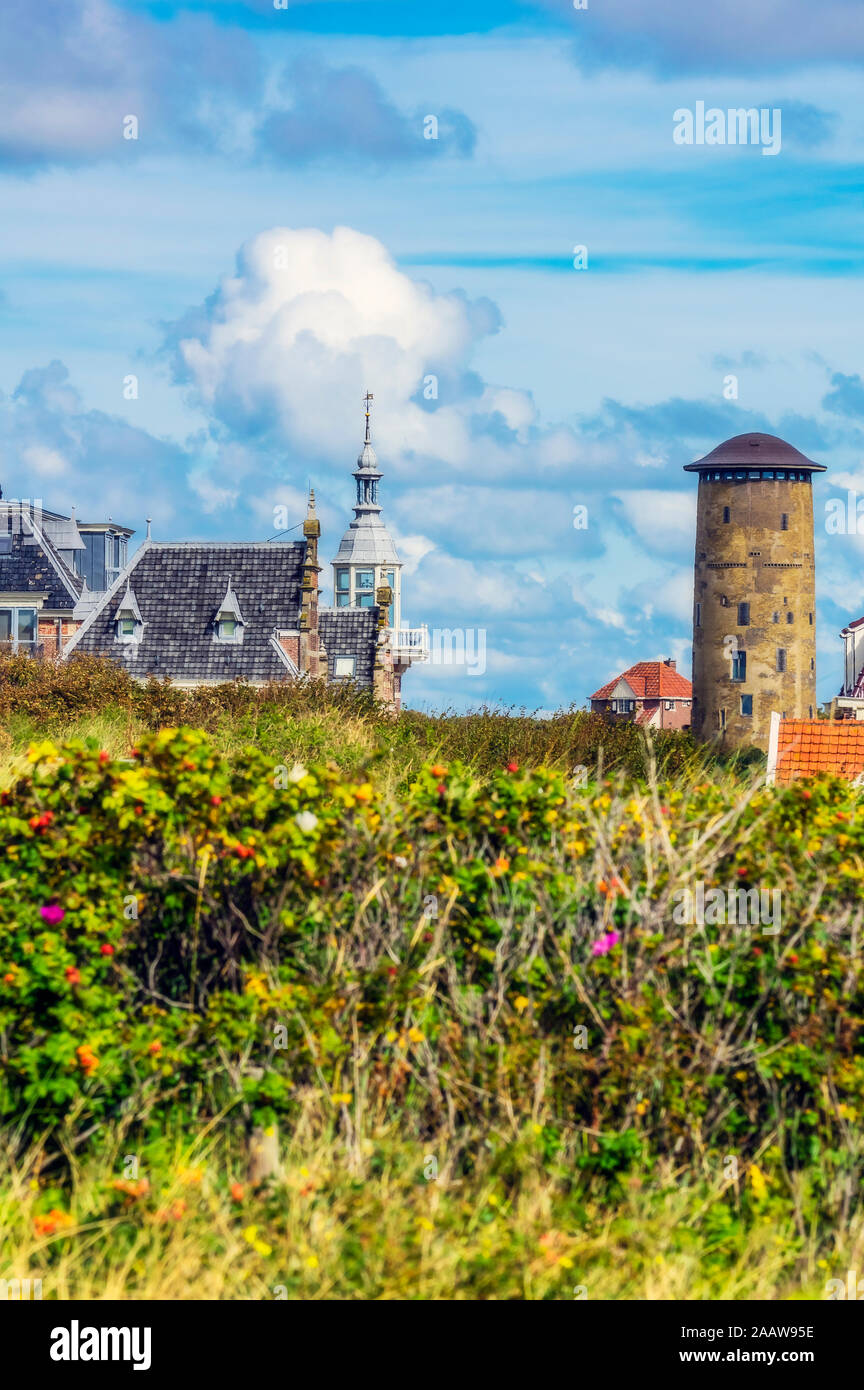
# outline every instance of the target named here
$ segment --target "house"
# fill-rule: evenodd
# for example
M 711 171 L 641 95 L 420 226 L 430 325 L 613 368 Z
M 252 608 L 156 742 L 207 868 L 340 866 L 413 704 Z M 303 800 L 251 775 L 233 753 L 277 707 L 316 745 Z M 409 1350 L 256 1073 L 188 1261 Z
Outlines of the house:
M 691 682 L 677 671 L 675 659 L 669 658 L 662 661 L 637 663 L 590 695 L 590 707 L 592 711 L 617 719 L 635 722 L 643 727 L 681 729 L 689 728 L 691 720 L 692 692 Z
M 135 532 L 111 522 L 80 523 L 74 518 L 43 509 L 41 501 L 3 499 L 0 490 L 0 650 L 50 656 L 59 656 L 64 643 L 72 637 L 104 592 L 126 564 L 128 540 Z
M 63 650 L 64 659 L 76 652 L 112 657 L 138 679 L 161 677 L 188 688 L 239 679 L 258 685 L 281 679 L 324 678 L 331 682 L 352 681 L 397 711 L 400 706 L 402 676 L 412 663 L 428 659 L 427 630 L 402 628 L 401 562 L 382 520 L 377 488 L 382 477 L 371 441 L 369 414 L 371 395 L 366 395 L 366 437 L 353 475 L 356 483 L 355 514 L 333 560 L 335 604 L 327 608 L 320 603 L 318 548 L 321 529 L 311 491 L 301 540 L 268 542 L 155 542 L 150 535 L 96 604 Z
M 844 675 L 841 690 L 831 703 L 832 716 L 849 719 L 864 719 L 864 616 L 850 623 L 841 631 L 840 636 L 844 642 Z

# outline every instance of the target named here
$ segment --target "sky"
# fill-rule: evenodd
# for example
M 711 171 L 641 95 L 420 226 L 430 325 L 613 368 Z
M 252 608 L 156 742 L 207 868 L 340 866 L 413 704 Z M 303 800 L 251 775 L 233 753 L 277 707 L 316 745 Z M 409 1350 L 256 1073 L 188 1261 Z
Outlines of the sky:
M 752 429 L 778 434 L 829 469 L 815 482 L 818 698 L 828 700 L 842 684 L 841 626 L 864 613 L 864 537 L 826 527 L 826 502 L 863 496 L 864 146 L 864 7 L 859 0 L 718 0 L 707 7 L 677 0 L 447 0 L 185 1 L 42 0 L 38 6 L 0 5 L 0 475 L 5 497 L 40 497 L 46 507 L 117 520 L 157 539 L 293 540 L 273 525 L 277 508 L 300 523 L 310 482 L 318 498 L 327 601 L 331 561 L 352 512 L 352 469 L 363 438 L 363 393 L 371 391 L 384 516 L 403 560 L 403 621 L 464 632 L 486 660 L 413 666 L 402 685 L 406 705 L 463 710 L 489 701 L 546 711 L 575 704 L 635 661 L 671 657 L 689 675 L 696 484 L 681 468 L 726 438 Z M 679 142 L 674 132 L 699 105 L 724 113 L 742 107 L 782 113 L 780 145 Z

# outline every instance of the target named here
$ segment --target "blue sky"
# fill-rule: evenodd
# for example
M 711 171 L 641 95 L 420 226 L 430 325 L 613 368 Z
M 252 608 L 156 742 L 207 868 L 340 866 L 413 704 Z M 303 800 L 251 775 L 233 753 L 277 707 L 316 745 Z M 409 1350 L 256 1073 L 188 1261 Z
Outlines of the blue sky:
M 328 562 L 350 515 L 352 466 L 361 439 L 363 390 L 373 390 L 385 513 L 406 563 L 402 608 L 409 621 L 486 631 L 487 668 L 415 667 L 404 682 L 408 704 L 463 708 L 488 699 L 547 709 L 576 702 L 632 661 L 674 655 L 689 674 L 695 486 L 680 465 L 748 428 L 780 434 L 830 468 L 816 486 L 819 696 L 828 699 L 840 683 L 839 627 L 864 611 L 861 537 L 825 534 L 825 499 L 864 488 L 861 373 L 864 6 L 849 0 L 785 4 L 729 0 L 704 10 L 682 0 L 590 0 L 586 11 L 559 0 L 416 4 L 346 0 L 308 4 L 44 2 L 0 12 L 0 477 L 6 494 L 117 517 L 140 532 L 151 514 L 156 537 L 269 538 L 277 504 L 301 517 L 306 483 L 315 482 Z M 679 146 L 673 140 L 673 112 L 699 103 L 782 110 L 782 150 L 770 159 L 754 146 Z M 573 506 L 588 507 L 588 529 L 573 529 Z M 573 269 L 574 246 L 588 247 L 587 269 Z M 138 119 L 138 139 L 122 138 L 128 115 Z M 728 375 L 738 377 L 738 399 L 723 398 Z M 427 116 L 438 120 L 438 140 L 423 139 Z M 137 399 L 123 396 L 129 374 L 138 377 Z M 437 400 L 422 393 L 428 375 L 437 377 Z

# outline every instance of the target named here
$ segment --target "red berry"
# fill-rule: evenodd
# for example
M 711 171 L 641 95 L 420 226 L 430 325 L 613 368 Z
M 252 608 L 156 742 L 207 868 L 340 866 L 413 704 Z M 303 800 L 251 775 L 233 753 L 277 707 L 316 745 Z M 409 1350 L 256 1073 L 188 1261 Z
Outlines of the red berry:
M 111 944 L 105 943 L 100 946 L 100 953 L 105 956 L 112 956 L 114 953 L 114 948 Z
M 214 806 L 219 806 L 222 802 L 222 797 L 219 795 L 213 795 L 210 799 L 211 804 Z
M 66 968 L 65 973 L 65 977 L 68 982 L 73 985 L 79 984 L 81 979 L 80 972 L 77 968 L 71 966 Z
M 439 796 L 443 796 L 446 792 L 446 786 L 442 783 L 437 783 L 436 790 Z
M 510 773 L 516 773 L 519 769 L 519 765 L 514 761 L 512 761 L 507 764 L 507 768 L 506 770 Z
M 387 973 L 390 978 L 395 977 L 397 973 L 397 968 L 392 966 L 388 968 Z
M 104 764 L 110 761 L 110 755 L 104 750 L 99 753 L 99 763 Z

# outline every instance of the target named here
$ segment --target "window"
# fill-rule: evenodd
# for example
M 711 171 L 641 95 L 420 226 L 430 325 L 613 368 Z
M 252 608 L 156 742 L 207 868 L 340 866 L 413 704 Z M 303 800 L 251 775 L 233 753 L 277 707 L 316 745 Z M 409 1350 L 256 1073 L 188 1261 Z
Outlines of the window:
M 746 677 L 746 652 L 739 651 L 733 654 L 732 659 L 731 679 L 734 681 L 744 681 Z
M 724 506 L 723 511 L 723 523 L 729 523 L 731 514 L 729 506 Z
M 779 480 L 786 480 L 786 471 L 776 471 L 776 478 Z
M 350 594 L 345 592 L 336 592 L 336 607 L 342 607 L 349 606 L 350 602 Z
M 695 606 L 695 625 L 697 628 L 701 626 L 701 602 L 697 602 Z
M 372 591 L 374 587 L 374 571 L 370 569 L 368 570 L 357 570 L 355 577 L 355 588 L 358 592 L 367 590 Z
M 666 700 L 665 703 L 665 710 L 670 711 L 674 709 L 674 700 Z
M 786 620 L 787 624 L 792 624 L 794 619 L 792 611 L 791 610 L 786 613 Z
M 773 622 L 776 624 L 780 622 L 780 613 L 775 611 L 773 614 Z
M 358 592 L 357 597 L 357 605 L 362 608 L 370 607 L 374 607 L 374 593 L 370 591 L 371 592 Z
M 37 611 L 31 608 L 9 608 L 0 608 L 0 645 L 14 652 L 34 652 L 37 644 Z
M 811 704 L 809 707 L 809 718 L 812 719 L 813 717 L 813 707 Z
M 123 617 L 120 621 L 120 634 L 127 637 L 134 636 L 135 624 L 134 618 L 129 618 Z
M 739 602 L 738 607 L 738 625 L 744 626 L 749 625 L 750 619 L 750 606 L 749 602 Z
M 611 702 L 611 708 L 613 713 L 631 713 L 635 711 L 635 700 L 631 699 L 613 699 Z
M 752 717 L 753 711 L 753 698 L 752 694 L 741 694 L 741 715 L 744 717 Z
M 726 729 L 726 708 L 721 708 L 718 712 L 718 721 L 720 730 L 722 731 Z
M 218 625 L 218 635 L 220 640 L 233 641 L 237 631 L 237 623 L 235 619 L 231 618 L 219 618 Z
M 813 626 L 813 614 L 811 611 L 808 615 L 809 621 L 809 625 Z
M 788 530 L 788 514 L 784 513 L 781 516 L 781 524 L 780 528 L 783 532 Z
M 777 649 L 776 654 L 776 669 L 778 673 L 784 673 L 786 670 L 786 649 Z
M 354 676 L 355 672 L 355 658 L 352 656 L 337 656 L 334 661 L 334 678 L 349 678 Z
M 336 588 L 337 592 L 342 591 L 348 591 L 350 588 L 350 571 L 346 568 L 341 568 L 336 571 Z
M 720 596 L 720 602 L 722 607 L 728 607 L 729 605 L 728 597 L 725 594 Z
M 813 672 L 815 671 L 815 658 L 810 658 L 810 671 Z
M 8 531 L 0 531 L 0 556 L 12 554 L 12 534 Z

